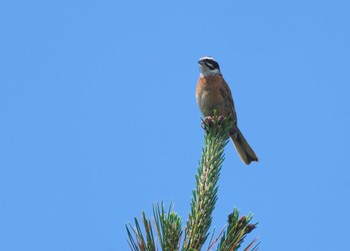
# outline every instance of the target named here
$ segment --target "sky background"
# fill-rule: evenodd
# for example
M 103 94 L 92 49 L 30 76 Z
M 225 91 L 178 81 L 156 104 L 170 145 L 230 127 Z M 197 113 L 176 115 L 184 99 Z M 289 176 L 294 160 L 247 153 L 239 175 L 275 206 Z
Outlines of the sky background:
M 276 0 L 226 1 L 181 0 L 175 1 L 3 1 L 0 5 L 0 225 L 0 250 L 50 251 L 63 250 L 129 250 L 125 225 L 144 210 L 150 216 L 153 203 L 164 201 L 167 207 L 173 201 L 174 209 L 186 222 L 203 140 L 199 110 L 195 100 L 195 88 L 199 74 L 198 57 L 212 55 L 220 64 L 222 72 L 232 91 L 236 106 L 240 128 L 261 160 L 247 167 L 239 159 L 231 143 L 225 149 L 226 157 L 219 182 L 218 200 L 214 214 L 213 227 L 221 230 L 233 208 L 237 207 L 243 215 L 253 212 L 259 224 L 247 240 L 259 236 L 262 250 L 349 250 L 350 200 L 349 132 L 350 122 L 350 62 L 349 1 Z

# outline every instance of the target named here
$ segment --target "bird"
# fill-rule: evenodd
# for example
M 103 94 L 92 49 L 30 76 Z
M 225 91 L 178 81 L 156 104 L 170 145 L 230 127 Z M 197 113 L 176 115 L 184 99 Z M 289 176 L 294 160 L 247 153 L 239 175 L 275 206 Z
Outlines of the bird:
M 221 73 L 219 64 L 214 58 L 207 56 L 200 58 L 198 62 L 200 66 L 200 74 L 196 89 L 196 99 L 201 112 L 205 117 L 214 116 L 214 110 L 216 111 L 216 115 L 226 117 L 231 117 L 233 122 L 232 125 L 232 131 L 235 133 L 230 133 L 230 136 L 241 160 L 248 166 L 253 161 L 258 161 L 258 158 L 254 151 L 250 146 L 238 127 L 237 122 L 237 117 L 231 91 L 228 85 L 224 79 Z

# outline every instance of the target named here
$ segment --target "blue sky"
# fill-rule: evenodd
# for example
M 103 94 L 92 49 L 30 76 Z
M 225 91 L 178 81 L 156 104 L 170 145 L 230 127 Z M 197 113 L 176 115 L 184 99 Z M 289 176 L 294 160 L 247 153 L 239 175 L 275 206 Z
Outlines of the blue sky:
M 0 115 L 0 250 L 128 250 L 125 225 L 144 210 L 150 215 L 153 203 L 164 201 L 168 205 L 172 201 L 176 210 L 186 222 L 203 140 L 203 133 L 194 93 L 199 73 L 197 59 L 208 54 L 218 59 L 225 78 L 231 87 L 237 110 L 240 128 L 260 158 L 260 162 L 248 167 L 241 163 L 231 143 L 225 149 L 226 157 L 219 182 L 219 198 L 214 214 L 213 226 L 220 230 L 225 224 L 228 214 L 237 206 L 243 215 L 252 211 L 260 225 L 250 236 L 260 236 L 261 250 L 348 250 L 350 177 L 349 159 L 350 93 L 349 1 L 276 1 L 195 1 L 5 1 L 0 4 Z

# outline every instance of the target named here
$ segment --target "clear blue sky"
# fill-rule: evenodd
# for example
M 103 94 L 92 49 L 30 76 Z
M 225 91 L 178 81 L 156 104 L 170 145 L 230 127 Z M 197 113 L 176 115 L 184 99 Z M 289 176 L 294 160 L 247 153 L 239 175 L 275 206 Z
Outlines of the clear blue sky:
M 144 210 L 150 215 L 153 203 L 164 201 L 168 205 L 172 200 L 175 209 L 186 221 L 198 163 L 203 143 L 203 133 L 194 93 L 199 73 L 197 59 L 209 54 L 218 60 L 235 99 L 240 128 L 262 161 L 248 167 L 242 164 L 231 144 L 226 147 L 226 158 L 219 182 L 219 197 L 212 224 L 220 231 L 233 207 L 238 207 L 243 215 L 252 211 L 260 225 L 250 236 L 260 236 L 261 250 L 349 250 L 350 200 L 349 130 L 350 126 L 350 21 L 348 1 L 277 0 L 257 1 L 182 1 L 3 1 L 0 5 L 0 202 L 0 250 L 50 251 L 61 250 L 128 250 L 125 225 Z

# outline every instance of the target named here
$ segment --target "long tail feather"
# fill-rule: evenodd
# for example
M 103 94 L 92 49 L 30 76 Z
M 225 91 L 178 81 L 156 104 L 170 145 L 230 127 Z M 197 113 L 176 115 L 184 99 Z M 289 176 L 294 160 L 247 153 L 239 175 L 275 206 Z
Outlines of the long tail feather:
M 255 153 L 246 140 L 241 132 L 237 126 L 235 132 L 232 136 L 231 134 L 231 138 L 234 144 L 240 158 L 244 163 L 248 165 L 253 161 L 258 161 L 258 158 Z

